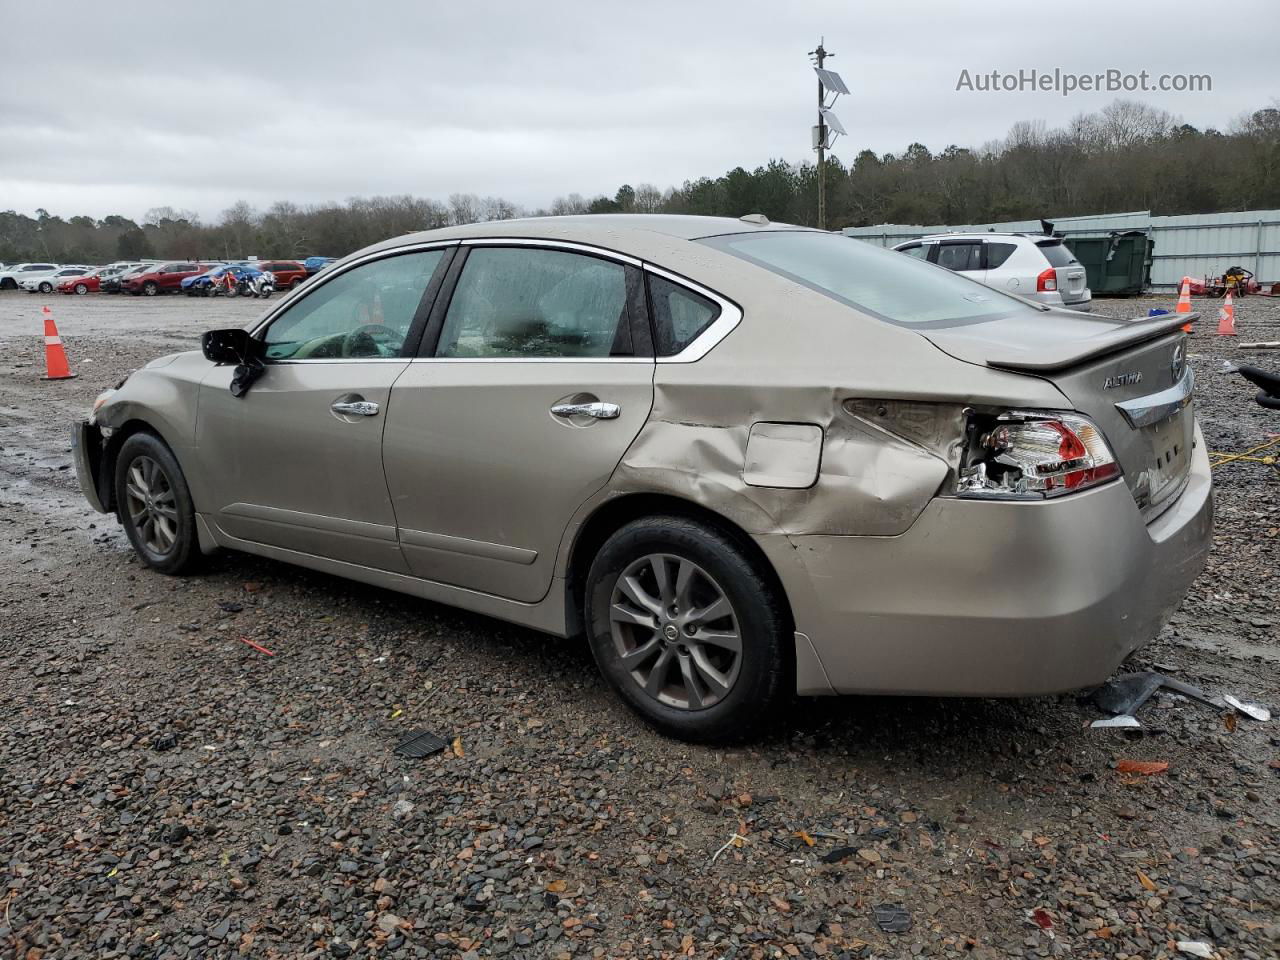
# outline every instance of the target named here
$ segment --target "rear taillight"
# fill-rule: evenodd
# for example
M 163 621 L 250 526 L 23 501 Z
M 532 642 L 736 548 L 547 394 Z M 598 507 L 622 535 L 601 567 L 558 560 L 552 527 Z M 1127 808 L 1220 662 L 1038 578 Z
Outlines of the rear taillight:
M 1088 418 L 1075 414 L 1029 411 L 1010 411 L 996 415 L 971 413 L 967 424 L 965 445 L 954 493 L 960 497 L 1035 499 L 1054 497 L 1086 489 L 1120 476 L 1121 469 L 1100 430 Z
M 1053 292 L 1057 291 L 1057 281 L 1056 270 L 1053 268 L 1047 268 L 1037 276 L 1036 286 L 1037 292 Z

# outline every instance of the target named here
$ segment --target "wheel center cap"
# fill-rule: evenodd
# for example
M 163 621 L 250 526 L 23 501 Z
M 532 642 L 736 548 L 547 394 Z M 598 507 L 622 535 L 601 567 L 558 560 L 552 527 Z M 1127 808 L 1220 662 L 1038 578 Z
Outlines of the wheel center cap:
M 679 635 L 679 629 L 673 624 L 668 624 L 663 627 L 662 634 L 667 641 L 675 641 Z

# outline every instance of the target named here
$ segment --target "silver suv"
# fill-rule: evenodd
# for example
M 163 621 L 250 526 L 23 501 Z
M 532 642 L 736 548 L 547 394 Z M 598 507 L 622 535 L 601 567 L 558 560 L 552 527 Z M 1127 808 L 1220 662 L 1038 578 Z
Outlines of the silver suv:
M 895 250 L 964 274 L 989 286 L 1048 305 L 1088 312 L 1091 307 L 1091 292 L 1086 283 L 1085 269 L 1058 237 L 1017 233 L 936 234 L 897 245 Z

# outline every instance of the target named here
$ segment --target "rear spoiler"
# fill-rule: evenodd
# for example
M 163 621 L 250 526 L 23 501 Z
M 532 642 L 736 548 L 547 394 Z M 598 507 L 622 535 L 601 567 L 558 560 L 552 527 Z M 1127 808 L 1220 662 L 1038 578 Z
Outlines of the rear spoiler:
M 1094 336 L 1047 346 L 1036 347 L 1004 357 L 989 358 L 986 362 L 988 366 L 1025 371 L 1045 372 L 1069 368 L 1082 362 L 1118 352 L 1128 347 L 1173 333 L 1199 318 L 1199 312 L 1174 313 L 1122 322 L 1118 325 Z

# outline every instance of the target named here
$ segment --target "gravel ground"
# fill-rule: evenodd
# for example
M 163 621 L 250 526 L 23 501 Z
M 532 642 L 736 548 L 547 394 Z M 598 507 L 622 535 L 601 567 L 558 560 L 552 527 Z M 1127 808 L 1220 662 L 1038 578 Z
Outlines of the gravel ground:
M 806 702 L 765 742 L 731 751 L 679 745 L 647 731 L 601 688 L 586 649 L 501 623 L 262 559 L 222 554 L 201 577 L 173 580 L 142 569 L 113 521 L 90 512 L 76 489 L 65 429 L 101 389 L 150 357 L 194 345 L 202 329 L 242 323 L 258 309 L 252 302 L 96 296 L 52 301 L 78 380 L 43 384 L 39 298 L 7 292 L 0 299 L 0 689 L 8 709 L 0 729 L 0 955 L 20 957 L 719 957 L 1176 957 L 1178 941 L 1206 941 L 1221 958 L 1275 958 L 1280 947 L 1280 725 L 1242 720 L 1233 729 L 1213 710 L 1165 697 L 1143 708 L 1150 729 L 1140 735 L 1086 728 L 1100 714 L 1071 696 L 1013 701 L 852 698 Z M 1280 706 L 1276 588 L 1280 581 L 1280 476 L 1262 464 L 1239 460 L 1217 469 L 1219 516 L 1213 559 L 1168 629 L 1134 659 L 1210 689 Z M 1253 405 L 1251 388 L 1217 368 L 1240 351 L 1203 322 L 1192 340 L 1201 421 L 1211 450 L 1244 451 L 1280 432 L 1280 417 Z M 1242 339 L 1280 339 L 1280 301 L 1252 297 L 1237 306 Z M 455 750 L 416 762 L 392 754 L 397 739 L 420 727 L 457 739 Z M 1097 310 L 1131 317 L 1172 299 L 1098 301 Z M 885 933 L 874 912 L 884 904 L 904 907 L 910 929 Z M 1145 776 L 1117 770 L 1119 760 L 1167 761 L 1167 773 Z

